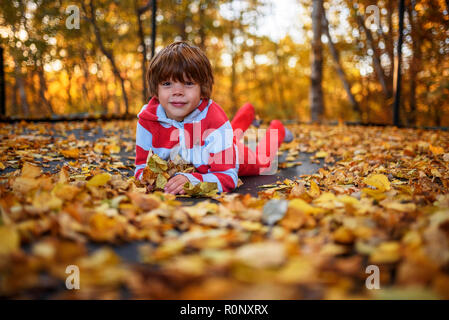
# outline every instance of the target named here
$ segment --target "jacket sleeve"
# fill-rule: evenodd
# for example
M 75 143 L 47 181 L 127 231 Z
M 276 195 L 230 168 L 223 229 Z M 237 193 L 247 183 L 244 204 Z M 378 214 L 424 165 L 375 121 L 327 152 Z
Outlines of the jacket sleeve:
M 153 138 L 151 132 L 145 127 L 148 127 L 143 120 L 139 119 L 136 130 L 136 149 L 135 168 L 134 175 L 136 179 L 141 179 L 143 171 L 146 165 L 146 162 L 149 151 L 152 147 L 152 140 Z
M 176 173 L 186 176 L 192 184 L 196 184 L 200 182 L 217 182 L 218 192 L 228 192 L 232 191 L 237 187 L 238 181 L 238 153 L 230 121 L 225 118 L 225 122 L 220 126 L 210 132 L 205 139 L 205 145 L 208 164 L 208 168 L 207 173 L 194 173 L 190 174 L 186 173 Z

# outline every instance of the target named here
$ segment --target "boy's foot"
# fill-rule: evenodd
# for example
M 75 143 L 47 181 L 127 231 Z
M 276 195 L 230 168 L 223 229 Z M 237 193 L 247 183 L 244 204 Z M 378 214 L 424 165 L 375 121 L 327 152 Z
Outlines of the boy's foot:
M 288 143 L 292 141 L 293 141 L 294 138 L 292 132 L 286 127 L 284 127 L 285 131 L 285 135 L 283 141 L 284 142 Z

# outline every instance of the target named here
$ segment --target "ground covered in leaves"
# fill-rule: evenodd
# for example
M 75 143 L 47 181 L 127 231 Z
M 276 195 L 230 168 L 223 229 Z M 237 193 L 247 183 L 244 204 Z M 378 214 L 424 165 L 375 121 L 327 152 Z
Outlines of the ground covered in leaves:
M 135 121 L 117 121 L 105 123 L 97 122 L 48 124 L 42 123 L 0 124 L 0 296 L 9 298 L 92 299 L 112 298 L 181 299 L 252 299 L 449 298 L 449 132 L 376 127 L 299 125 L 290 127 L 296 140 L 281 147 L 289 153 L 281 168 L 299 165 L 297 155 L 310 152 L 312 162 L 324 162 L 324 166 L 313 174 L 296 177 L 261 187 L 257 197 L 235 193 L 218 195 L 208 189 L 202 195 L 212 196 L 188 206 L 177 198 L 136 182 L 133 175 Z M 80 268 L 80 290 L 66 290 L 67 268 L 71 264 Z M 380 289 L 370 290 L 365 286 L 370 264 L 379 267 Z M 139 243 L 136 261 L 128 260 L 117 254 L 117 247 Z M 167 173 L 148 176 L 155 186 L 164 184 Z

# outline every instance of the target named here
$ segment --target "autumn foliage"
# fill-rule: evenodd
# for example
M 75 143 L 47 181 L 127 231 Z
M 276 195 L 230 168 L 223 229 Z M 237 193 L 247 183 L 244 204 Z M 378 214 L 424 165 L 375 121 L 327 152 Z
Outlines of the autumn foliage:
M 378 298 L 449 298 L 449 235 L 449 136 L 448 132 L 390 128 L 347 126 L 290 126 L 297 139 L 281 147 L 289 154 L 286 164 L 298 165 L 295 154 L 310 153 L 310 161 L 324 163 L 318 172 L 259 187 L 258 197 L 236 193 L 219 195 L 197 201 L 146 189 L 132 177 L 133 122 L 122 121 L 107 123 L 18 124 L 1 126 L 0 243 L 0 296 L 14 298 L 46 297 L 51 298 L 123 298 L 121 288 L 126 288 L 131 298 L 217 299 Z M 68 265 L 80 266 L 81 290 L 61 290 L 67 275 L 65 271 Z M 368 290 L 365 285 L 369 264 L 380 268 L 380 290 Z M 124 258 L 115 249 L 125 246 L 137 246 L 135 261 Z

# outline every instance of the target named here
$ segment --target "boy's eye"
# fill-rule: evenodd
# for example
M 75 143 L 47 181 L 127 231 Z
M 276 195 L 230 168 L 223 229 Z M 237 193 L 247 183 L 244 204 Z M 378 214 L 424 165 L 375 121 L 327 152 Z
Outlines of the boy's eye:
M 191 86 L 195 85 L 195 83 L 190 81 L 188 81 L 187 80 L 186 85 Z
M 164 86 L 168 86 L 172 83 L 168 81 L 165 82 L 161 82 L 163 83 L 160 85 Z

